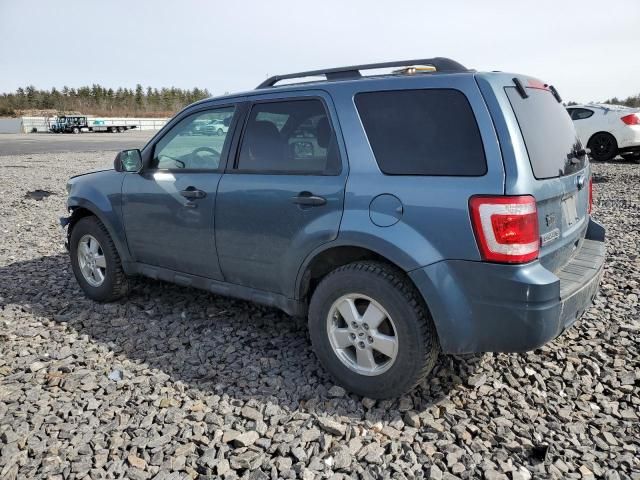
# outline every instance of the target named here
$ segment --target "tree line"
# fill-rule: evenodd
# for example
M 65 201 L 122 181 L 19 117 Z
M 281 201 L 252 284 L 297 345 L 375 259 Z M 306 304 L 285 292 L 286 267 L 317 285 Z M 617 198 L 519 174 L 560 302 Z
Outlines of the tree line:
M 617 105 L 621 105 L 634 108 L 640 108 L 640 94 L 634 96 L 630 96 L 624 99 L 620 99 L 616 97 L 611 98 L 606 100 L 602 102 L 594 102 L 597 103 L 610 104 Z M 574 106 L 579 104 L 573 101 L 569 101 L 565 106 Z
M 40 90 L 31 85 L 24 88 L 19 88 L 13 93 L 4 93 L 0 95 L 0 116 L 20 116 L 24 110 L 53 110 L 59 113 L 76 113 L 101 116 L 171 116 L 188 104 L 211 96 L 210 92 L 206 89 L 195 88 L 191 89 L 142 87 L 139 83 L 135 89 L 121 88 L 114 89 L 96 84 L 77 88 L 63 87 L 60 91 L 55 87 L 49 90 Z

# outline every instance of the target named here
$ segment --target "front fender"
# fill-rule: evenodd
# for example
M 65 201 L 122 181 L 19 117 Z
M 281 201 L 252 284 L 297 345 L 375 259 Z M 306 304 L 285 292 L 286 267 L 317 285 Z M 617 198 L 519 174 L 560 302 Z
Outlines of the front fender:
M 132 261 L 126 242 L 126 237 L 122 221 L 120 189 L 118 187 L 117 192 L 107 193 L 100 188 L 97 188 L 94 184 L 104 187 L 104 183 L 100 182 L 79 182 L 73 184 L 71 193 L 67 201 L 68 210 L 73 213 L 71 217 L 73 223 L 74 213 L 80 209 L 84 209 L 90 212 L 94 215 L 103 223 L 115 245 L 122 261 L 123 265 Z

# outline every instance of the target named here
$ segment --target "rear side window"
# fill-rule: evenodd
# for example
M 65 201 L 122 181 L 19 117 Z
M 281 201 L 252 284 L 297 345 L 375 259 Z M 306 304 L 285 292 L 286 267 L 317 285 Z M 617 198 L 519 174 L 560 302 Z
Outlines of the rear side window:
M 505 91 L 516 116 L 526 147 L 534 175 L 538 179 L 554 178 L 571 174 L 585 168 L 586 154 L 577 158 L 576 153 L 583 148 L 577 137 L 571 118 L 563 106 L 556 100 L 551 92 L 545 89 L 527 88 L 528 98 L 523 98 L 514 87 L 505 87 Z
M 571 116 L 573 120 L 577 120 L 584 119 L 588 118 L 592 116 L 594 112 L 592 110 L 586 109 L 575 109 L 572 114 Z
M 335 133 L 322 102 L 317 99 L 257 103 L 252 107 L 245 129 L 237 165 L 237 171 L 250 173 L 335 175 L 340 172 L 341 166 Z
M 475 176 L 486 174 L 486 161 L 480 133 L 471 107 L 465 95 L 458 90 L 446 89 L 423 89 L 419 90 L 387 91 L 359 93 L 354 99 L 370 144 L 381 171 L 389 175 Z

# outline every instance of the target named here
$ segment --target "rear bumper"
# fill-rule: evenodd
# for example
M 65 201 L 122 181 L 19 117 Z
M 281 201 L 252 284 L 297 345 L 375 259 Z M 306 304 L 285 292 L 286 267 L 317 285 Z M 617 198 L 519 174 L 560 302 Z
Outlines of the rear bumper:
M 442 349 L 446 353 L 521 352 L 535 349 L 555 338 L 576 321 L 591 304 L 598 290 L 605 258 L 604 228 L 591 219 L 586 236 L 569 263 L 556 273 L 547 270 L 537 261 L 522 265 L 505 265 L 459 260 L 442 261 L 430 266 L 410 272 L 410 276 L 426 300 L 436 325 Z
M 640 149 L 640 126 L 633 125 L 635 126 L 627 126 L 621 131 L 616 134 L 619 149 L 623 150 L 628 149 Z

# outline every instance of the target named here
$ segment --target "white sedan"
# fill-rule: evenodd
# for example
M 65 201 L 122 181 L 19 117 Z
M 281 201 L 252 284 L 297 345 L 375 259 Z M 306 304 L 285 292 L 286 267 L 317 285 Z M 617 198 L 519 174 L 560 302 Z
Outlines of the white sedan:
M 597 104 L 588 104 L 586 105 L 574 105 L 567 108 L 582 144 L 587 146 L 591 151 L 591 155 L 594 160 L 603 161 L 613 159 L 617 154 L 636 161 L 640 161 L 640 110 L 617 105 Z

